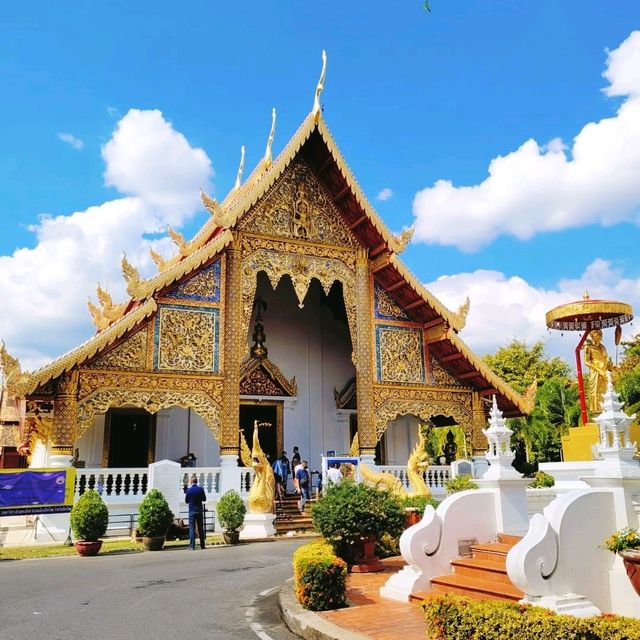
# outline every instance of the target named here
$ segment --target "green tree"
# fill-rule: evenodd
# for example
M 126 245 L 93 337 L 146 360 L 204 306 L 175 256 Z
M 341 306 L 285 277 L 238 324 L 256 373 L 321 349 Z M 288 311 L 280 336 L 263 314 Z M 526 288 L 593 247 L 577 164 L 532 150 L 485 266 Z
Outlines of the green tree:
M 517 391 L 521 393 L 536 380 L 538 384 L 552 377 L 571 379 L 571 369 L 565 361 L 558 357 L 548 358 L 544 351 L 544 345 L 542 341 L 538 341 L 530 349 L 523 341 L 513 340 L 510 344 L 497 350 L 495 354 L 488 354 L 484 356 L 484 360 L 492 370 Z
M 615 386 L 625 404 L 624 411 L 629 414 L 640 413 L 640 334 L 630 340 L 621 343 L 624 349 Z

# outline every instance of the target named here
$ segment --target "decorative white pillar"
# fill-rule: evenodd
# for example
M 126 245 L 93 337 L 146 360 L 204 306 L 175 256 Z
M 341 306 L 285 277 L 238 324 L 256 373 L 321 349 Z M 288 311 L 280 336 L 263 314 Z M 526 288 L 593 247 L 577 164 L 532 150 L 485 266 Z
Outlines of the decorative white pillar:
M 496 524 L 498 532 L 515 535 L 523 535 L 527 532 L 529 524 L 526 493 L 526 487 L 530 481 L 522 478 L 512 465 L 515 456 L 511 449 L 511 438 L 512 432 L 507 426 L 494 395 L 488 428 L 482 430 L 488 442 L 488 449 L 486 455 L 486 459 L 490 466 L 481 479 L 477 481 L 481 488 L 495 489 L 496 509 Z

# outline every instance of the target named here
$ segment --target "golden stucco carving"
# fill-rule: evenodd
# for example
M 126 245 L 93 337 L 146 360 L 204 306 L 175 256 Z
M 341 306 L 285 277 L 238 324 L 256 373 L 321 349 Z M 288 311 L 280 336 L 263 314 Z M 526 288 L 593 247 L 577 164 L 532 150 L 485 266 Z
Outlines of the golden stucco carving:
M 327 295 L 336 280 L 343 284 L 343 297 L 353 344 L 357 335 L 356 316 L 356 298 L 355 275 L 351 266 L 354 261 L 353 253 L 329 247 L 312 247 L 302 243 L 274 241 L 253 237 L 243 237 L 242 280 L 242 336 L 247 334 L 259 272 L 264 271 L 267 275 L 273 288 L 276 288 L 281 278 L 286 275 L 290 276 L 296 295 L 301 307 L 313 278 L 317 278 Z M 307 255 L 312 251 L 316 255 Z
M 456 387 L 464 386 L 457 379 L 446 371 L 442 366 L 434 355 L 430 353 L 429 356 L 429 384 L 433 386 Z
M 377 325 L 377 341 L 379 376 L 380 381 L 411 384 L 419 384 L 424 383 L 424 364 L 422 334 L 420 329 Z
M 426 422 L 434 416 L 441 415 L 452 417 L 463 429 L 468 435 L 474 431 L 474 415 L 472 405 L 472 391 L 464 391 L 410 387 L 390 387 L 376 386 L 374 394 L 375 402 L 375 417 L 376 431 L 378 439 L 384 434 L 389 422 L 404 414 L 412 414 Z
M 147 357 L 147 333 L 146 328 L 143 328 L 109 351 L 102 354 L 88 364 L 88 368 L 101 369 L 140 370 L 146 369 Z
M 182 297 L 191 296 L 206 298 L 215 298 L 218 292 L 219 286 L 217 279 L 219 272 L 212 268 L 208 268 L 200 271 L 195 275 L 178 286 L 176 293 Z
M 394 302 L 386 291 L 381 286 L 376 286 L 375 290 L 376 304 L 376 317 L 392 320 L 410 320 L 402 308 Z
M 158 343 L 158 369 L 168 371 L 178 370 L 187 371 L 216 371 L 216 365 L 215 359 L 217 346 L 217 314 L 206 310 L 176 309 L 161 306 L 160 312 Z
M 122 317 L 127 307 L 127 303 L 114 304 L 109 293 L 98 284 L 96 293 L 100 306 L 95 305 L 89 298 L 88 306 L 94 326 L 100 331 L 109 326 L 109 324 Z
M 273 236 L 298 238 L 318 243 L 356 247 L 357 242 L 347 228 L 339 212 L 311 171 L 304 162 L 300 161 L 289 167 L 257 206 L 253 212 L 240 221 L 239 228 L 247 232 L 258 233 Z
M 76 438 L 81 437 L 86 430 L 91 426 L 96 415 L 104 413 L 110 408 L 123 406 L 140 408 L 152 413 L 175 406 L 194 410 L 203 420 L 216 439 L 219 439 L 220 425 L 220 407 L 211 396 L 201 391 L 197 392 L 176 391 L 161 389 L 150 390 L 138 389 L 116 388 L 100 390 L 78 403 L 77 414 L 77 427 Z
M 295 377 L 291 380 L 287 379 L 279 368 L 267 358 L 262 359 L 248 358 L 242 363 L 241 370 L 240 394 L 244 395 L 267 396 L 286 396 L 293 397 L 297 395 L 297 386 Z
M 412 238 L 415 230 L 414 225 L 412 225 L 405 229 L 397 236 L 393 235 L 389 244 L 390 250 L 397 254 L 401 253 L 405 250 Z

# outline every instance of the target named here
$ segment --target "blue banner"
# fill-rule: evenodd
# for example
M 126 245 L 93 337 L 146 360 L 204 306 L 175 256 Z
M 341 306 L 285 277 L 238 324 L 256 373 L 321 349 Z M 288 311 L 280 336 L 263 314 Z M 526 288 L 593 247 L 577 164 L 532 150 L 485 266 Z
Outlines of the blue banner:
M 0 508 L 37 507 L 69 504 L 69 490 L 67 472 L 66 470 L 15 470 L 0 473 Z M 73 500 L 73 493 L 71 493 L 71 504 Z

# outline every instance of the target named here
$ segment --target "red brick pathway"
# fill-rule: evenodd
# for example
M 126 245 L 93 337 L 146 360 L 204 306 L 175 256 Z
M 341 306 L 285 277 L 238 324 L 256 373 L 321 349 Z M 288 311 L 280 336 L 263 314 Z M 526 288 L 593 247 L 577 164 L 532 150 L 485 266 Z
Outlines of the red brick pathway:
M 352 605 L 348 608 L 320 613 L 320 615 L 338 625 L 355 633 L 360 633 L 378 640 L 426 640 L 426 624 L 419 604 L 398 602 L 379 597 L 379 589 L 392 574 L 400 570 L 405 564 L 401 557 L 382 560 L 386 570 L 376 573 L 350 573 L 347 580 L 347 597 Z

